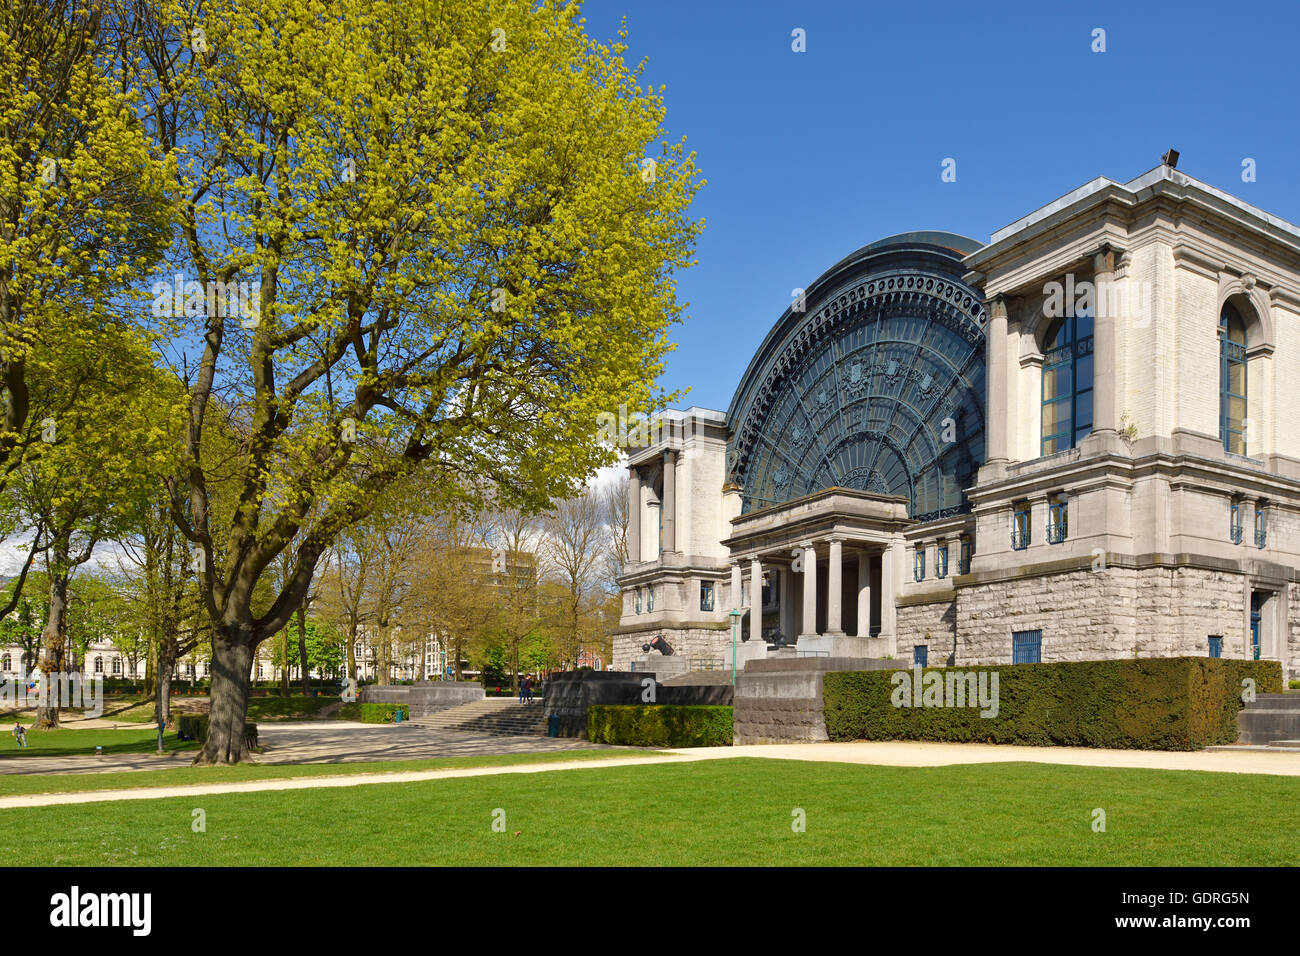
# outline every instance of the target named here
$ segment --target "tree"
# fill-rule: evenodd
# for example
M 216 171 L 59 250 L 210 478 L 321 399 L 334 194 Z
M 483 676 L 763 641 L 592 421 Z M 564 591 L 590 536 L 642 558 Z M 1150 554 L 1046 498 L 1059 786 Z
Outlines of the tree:
M 0 496 L 11 490 L 12 481 L 50 449 L 49 430 L 67 419 L 68 403 L 80 400 L 74 379 L 60 389 L 49 388 L 49 375 L 68 374 L 78 356 L 96 348 L 109 305 L 121 308 L 137 275 L 150 269 L 166 245 L 170 230 L 169 173 L 136 114 L 137 98 L 113 68 L 114 51 L 121 52 L 121 34 L 99 0 L 11 0 L 0 8 L 0 81 L 6 93 L 0 113 L 5 135 L 0 138 Z M 0 612 L 2 617 L 15 607 L 32 560 L 44 552 L 57 579 L 63 577 L 73 556 L 63 537 L 48 548 L 33 547 Z M 35 351 L 63 359 L 62 369 L 39 366 Z
M 471 486 L 452 479 L 470 475 L 489 481 L 517 503 L 536 509 L 567 493 L 614 454 L 593 440 L 601 411 L 658 407 L 666 398 L 654 386 L 668 348 L 665 329 L 680 316 L 672 272 L 688 264 L 699 225 L 685 215 L 698 184 L 691 155 L 661 142 L 662 103 L 622 61 L 623 46 L 606 47 L 585 37 L 577 7 L 552 0 L 370 0 L 323 7 L 312 0 L 164 0 L 140 43 L 151 72 L 150 119 L 163 150 L 186 159 L 176 166 L 181 222 L 176 254 L 193 278 L 202 352 L 191 379 L 184 479 L 172 486 L 175 518 L 206 558 L 199 582 L 214 629 L 212 703 L 208 737 L 197 763 L 232 763 L 246 757 L 243 726 L 253 649 L 282 628 L 307 591 L 318 561 L 340 532 L 367 515 L 395 480 L 423 469 L 448 496 Z M 237 506 L 224 529 L 213 525 L 203 441 L 208 411 L 221 393 L 247 428 Z M 263 613 L 253 612 L 253 588 L 292 541 L 295 570 Z M 203 306 L 205 291 L 242 283 L 239 314 Z M 318 514 L 300 537 L 306 516 L 319 504 Z
M 595 608 L 603 594 L 601 579 L 610 535 L 601 491 L 590 487 L 577 496 L 560 502 L 545 517 L 545 549 L 549 573 L 557 582 L 561 591 L 559 612 L 555 627 L 559 657 L 571 666 L 577 663 L 585 635 L 592 633 Z

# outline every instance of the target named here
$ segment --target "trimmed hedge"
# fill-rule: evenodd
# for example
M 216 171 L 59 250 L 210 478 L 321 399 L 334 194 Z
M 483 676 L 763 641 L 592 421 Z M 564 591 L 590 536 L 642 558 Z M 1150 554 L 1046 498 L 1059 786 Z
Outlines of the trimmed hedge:
M 1280 662 L 1185 657 L 924 669 L 923 674 L 998 673 L 998 711 L 996 717 L 980 717 L 980 707 L 895 706 L 892 700 L 900 671 L 833 672 L 824 676 L 824 713 L 830 740 L 917 740 L 1169 750 L 1196 750 L 1212 745 L 1233 743 L 1238 737 L 1237 714 L 1242 706 L 1242 680 L 1253 677 L 1257 693 L 1280 692 L 1282 681 Z M 905 672 L 914 683 L 915 670 Z
M 730 746 L 733 740 L 733 712 L 731 706 L 623 705 L 593 705 L 588 708 L 588 737 L 591 741 L 632 746 L 685 747 Z
M 396 711 L 401 710 L 403 722 L 409 720 L 409 706 L 404 704 L 352 702 L 344 704 L 337 713 L 340 719 L 370 723 L 395 723 Z
M 178 735 L 183 739 L 193 739 L 202 743 L 206 741 L 209 722 L 209 715 L 186 715 L 177 717 L 177 727 Z M 250 722 L 245 722 L 245 734 L 246 742 L 250 750 L 257 750 L 259 746 L 257 724 Z

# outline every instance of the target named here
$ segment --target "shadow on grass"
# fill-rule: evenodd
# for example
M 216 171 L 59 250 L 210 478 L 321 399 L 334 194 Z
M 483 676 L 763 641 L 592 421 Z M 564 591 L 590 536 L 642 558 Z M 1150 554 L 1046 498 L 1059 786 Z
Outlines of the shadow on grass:
M 102 748 L 103 755 L 153 753 L 157 748 L 156 730 L 133 730 L 61 729 L 43 731 L 27 730 L 28 746 L 21 749 L 13 736 L 6 732 L 0 739 L 0 761 L 33 757 L 95 756 L 97 746 Z M 169 751 L 188 751 L 198 749 L 197 741 L 181 741 L 174 732 L 164 735 L 164 748 Z

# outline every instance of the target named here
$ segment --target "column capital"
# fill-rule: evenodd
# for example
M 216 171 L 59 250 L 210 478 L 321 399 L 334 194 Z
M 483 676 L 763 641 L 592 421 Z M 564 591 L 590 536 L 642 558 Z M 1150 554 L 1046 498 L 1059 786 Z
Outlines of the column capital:
M 815 550 L 815 542 L 811 540 L 806 540 L 808 541 L 801 542 L 796 546 L 805 551 L 811 550 Z

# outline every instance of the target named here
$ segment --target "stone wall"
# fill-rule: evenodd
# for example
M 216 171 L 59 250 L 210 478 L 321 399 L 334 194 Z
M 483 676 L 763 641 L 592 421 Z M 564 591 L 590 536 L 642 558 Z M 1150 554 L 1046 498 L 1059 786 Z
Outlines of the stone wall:
M 732 641 L 730 629 L 664 627 L 616 634 L 613 639 L 613 666 L 617 672 L 630 670 L 633 662 L 644 654 L 642 646 L 649 643 L 655 636 L 662 635 L 672 648 L 675 656 L 690 660 L 728 660 Z
M 749 662 L 742 674 L 738 675 L 733 706 L 733 741 L 736 745 L 826 741 L 828 737 L 824 721 L 823 676 L 830 671 L 896 669 L 902 665 L 897 661 L 872 659 L 818 657 L 787 657 Z
M 905 606 L 897 608 L 897 659 L 905 664 L 910 664 L 913 658 L 913 650 L 916 645 L 927 645 L 929 666 L 946 666 L 957 651 L 957 608 L 955 599 L 936 603 Z
M 1300 583 L 1294 583 L 1289 586 L 1289 595 L 1288 608 L 1289 614 L 1288 627 L 1289 633 L 1288 638 L 1289 660 L 1283 664 L 1284 689 L 1288 680 L 1300 680 Z
M 360 689 L 359 700 L 365 703 L 390 703 L 407 705 L 410 717 L 414 718 L 428 715 L 438 711 L 483 699 L 485 695 L 483 686 L 477 682 L 436 681 L 432 682 L 419 682 L 409 685 L 365 685 Z

